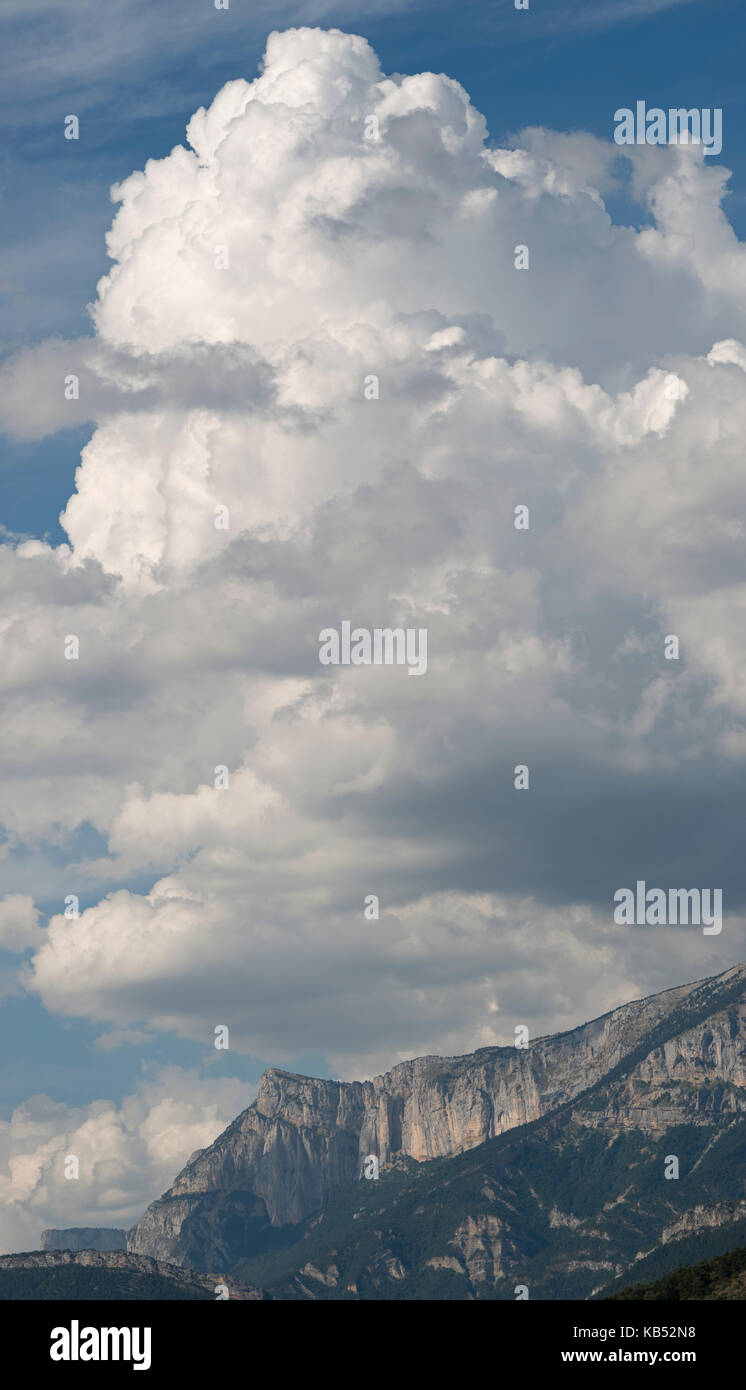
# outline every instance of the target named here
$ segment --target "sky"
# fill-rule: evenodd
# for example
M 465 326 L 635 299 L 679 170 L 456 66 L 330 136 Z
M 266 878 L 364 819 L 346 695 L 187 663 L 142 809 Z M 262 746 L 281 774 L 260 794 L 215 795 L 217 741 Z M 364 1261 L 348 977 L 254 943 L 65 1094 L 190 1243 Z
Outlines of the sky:
M 157 4 L 5 1 L 0 24 L 4 60 L 0 328 L 0 683 L 0 1047 L 14 1059 L 0 1080 L 0 1250 L 35 1248 L 43 1226 L 127 1225 L 250 1100 L 266 1065 L 352 1079 L 421 1053 L 457 1053 L 575 1026 L 629 999 L 720 971 L 745 957 L 741 815 L 746 738 L 742 443 L 746 412 L 746 128 L 742 82 L 744 13 L 726 0 L 557 0 L 551 4 L 346 3 Z M 723 929 L 629 927 L 614 921 L 614 893 L 643 879 L 651 886 L 722 889 Z M 723 149 L 614 144 L 615 110 L 637 102 L 722 110 Z M 427 668 L 322 665 L 318 634 L 343 623 L 427 632 Z M 64 1179 L 67 1153 L 80 1155 L 80 1180 Z M 529 528 L 515 529 L 515 507 L 528 507 Z

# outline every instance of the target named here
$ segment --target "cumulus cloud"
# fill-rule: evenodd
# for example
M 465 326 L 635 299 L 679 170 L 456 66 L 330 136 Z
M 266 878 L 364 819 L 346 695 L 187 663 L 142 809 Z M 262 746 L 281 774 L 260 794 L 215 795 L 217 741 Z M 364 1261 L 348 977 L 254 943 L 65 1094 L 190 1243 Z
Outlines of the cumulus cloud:
M 746 261 L 722 211 L 726 172 L 706 165 L 700 146 L 625 150 L 649 226 L 616 227 L 604 205 L 620 150 L 588 136 L 529 131 L 511 148 L 495 149 L 464 88 L 444 75 L 386 76 L 364 38 L 304 28 L 270 36 L 260 77 L 231 82 L 188 122 L 188 143 L 122 181 L 108 245 L 113 267 L 97 288 L 94 340 L 45 346 L 6 365 L 5 423 L 28 435 L 30 382 L 39 382 L 42 428 L 58 428 L 68 404 L 96 423 L 62 519 L 70 544 L 53 549 L 34 541 L 0 550 L 5 725 L 0 736 L 0 811 L 7 859 L 42 842 L 64 850 L 81 824 L 95 829 L 106 850 L 58 871 L 47 929 L 21 979 L 53 1011 L 107 1023 L 123 1038 L 165 1030 L 202 1040 L 224 1019 L 237 1047 L 283 1062 L 315 1050 L 341 1075 L 369 1072 L 418 1051 L 457 1051 L 511 1038 L 516 1021 L 540 1031 L 569 1026 L 626 998 L 722 968 L 742 957 L 744 885 L 732 847 L 745 744 L 742 534 Z M 642 876 L 663 886 L 723 886 L 728 920 L 719 939 L 671 929 L 636 933 L 612 923 L 613 892 Z M 400 667 L 321 667 L 317 634 L 347 618 L 355 625 L 427 628 L 428 674 L 415 682 Z M 63 916 L 63 900 L 90 888 L 93 900 L 77 919 Z M 80 399 L 65 402 L 60 380 L 80 362 Z M 530 766 L 530 790 L 515 791 L 515 765 Z M 529 507 L 530 530 L 513 527 L 516 505 Z M 665 660 L 664 638 L 678 636 L 680 660 Z M 368 894 L 380 897 L 379 920 L 362 915 Z M 79 659 L 65 659 L 67 635 L 79 637 Z M 516 247 L 529 247 L 530 269 L 516 269 Z
M 9 894 L 0 900 L 0 949 L 16 954 L 22 954 L 28 949 L 40 945 L 44 938 L 44 934 L 39 925 L 39 914 L 30 895 L 20 894 Z
M 254 1098 L 248 1087 L 231 1078 L 204 1078 L 177 1067 L 163 1067 L 148 1074 L 136 1089 L 117 1106 L 104 1099 L 79 1107 L 66 1106 L 45 1095 L 35 1095 L 18 1107 L 7 1122 L 0 1122 L 0 1249 L 3 1253 L 38 1249 L 41 1230 L 48 1227 L 107 1226 L 128 1228 L 141 1214 L 143 1207 L 166 1187 L 195 1150 L 209 1145 L 235 1114 Z M 74 1169 L 67 1158 L 78 1159 L 78 1177 L 65 1176 Z
M 327 1053 L 334 1074 L 373 1075 L 414 1054 L 459 1054 L 489 1045 L 511 1045 L 516 1024 L 528 1025 L 532 1036 L 569 1028 L 639 994 L 641 978 L 652 989 L 670 984 L 670 956 L 650 958 L 643 932 L 629 940 L 623 953 L 610 913 L 579 906 L 552 908 L 529 896 L 443 891 L 363 923 L 356 903 L 347 913 L 334 906 L 322 880 L 273 889 L 269 873 L 264 882 L 237 879 L 229 899 L 209 896 L 217 866 L 207 863 L 199 872 L 160 882 L 147 898 L 118 891 L 84 914 L 74 931 L 55 918 L 45 948 L 36 955 L 34 984 L 49 1008 L 103 1020 L 128 1020 L 147 1011 L 152 1027 L 210 1042 L 217 1016 L 230 1028 L 231 1046 L 254 1055 L 267 1048 L 277 1065 L 291 1065 L 299 1047 Z M 675 943 L 677 979 L 717 972 L 722 962 L 718 946 L 691 931 Z M 743 941 L 743 919 L 730 923 Z

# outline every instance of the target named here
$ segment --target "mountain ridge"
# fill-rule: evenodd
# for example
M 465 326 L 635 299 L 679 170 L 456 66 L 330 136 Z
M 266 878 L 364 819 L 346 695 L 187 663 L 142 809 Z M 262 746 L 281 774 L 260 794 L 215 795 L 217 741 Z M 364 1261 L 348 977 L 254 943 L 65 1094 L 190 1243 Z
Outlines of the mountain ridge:
M 179 1266 L 121 1250 L 102 1250 L 88 1248 L 79 1250 L 64 1249 L 23 1252 L 0 1256 L 0 1287 L 3 1297 L 63 1297 L 71 1291 L 70 1279 L 55 1280 L 54 1275 L 72 1275 L 75 1282 L 71 1284 L 77 1298 L 83 1296 L 81 1288 L 92 1289 L 88 1297 L 121 1297 L 148 1296 L 146 1290 L 159 1289 L 149 1294 L 156 1297 L 216 1299 L 218 1286 L 225 1285 L 232 1300 L 255 1301 L 264 1298 L 263 1291 L 253 1286 L 239 1283 L 222 1275 L 186 1270 Z M 36 1279 L 16 1280 L 8 1284 L 3 1276 L 23 1271 L 37 1275 Z M 83 1270 L 93 1276 L 93 1281 L 74 1277 Z M 63 1293 L 55 1292 L 55 1283 L 62 1284 Z
M 256 1099 L 205 1149 L 190 1159 L 165 1195 L 152 1204 L 128 1234 L 128 1249 L 197 1268 L 244 1259 L 259 1251 L 292 1245 L 293 1229 L 358 1182 L 366 1154 L 376 1154 L 382 1171 L 403 1158 L 423 1165 L 462 1154 L 544 1119 L 551 1122 L 547 1135 L 575 1108 L 585 1127 L 662 1132 L 678 1124 L 697 1126 L 739 1116 L 744 1097 L 746 1016 L 743 1006 L 746 965 L 740 964 L 718 974 L 627 1003 L 569 1031 L 533 1040 L 527 1048 L 486 1048 L 454 1058 L 430 1054 L 401 1063 L 371 1081 L 349 1082 L 304 1077 L 275 1067 L 264 1072 Z

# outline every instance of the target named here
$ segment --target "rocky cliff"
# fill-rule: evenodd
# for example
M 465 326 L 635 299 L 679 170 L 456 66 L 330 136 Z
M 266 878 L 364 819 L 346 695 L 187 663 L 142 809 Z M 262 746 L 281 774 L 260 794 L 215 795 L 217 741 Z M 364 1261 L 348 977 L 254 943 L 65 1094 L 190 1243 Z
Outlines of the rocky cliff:
M 458 1058 L 425 1057 L 404 1063 L 371 1081 L 346 1083 L 308 1078 L 273 1069 L 264 1074 L 256 1100 L 209 1147 L 193 1157 L 164 1197 L 153 1203 L 129 1234 L 128 1249 L 202 1269 L 223 1265 L 271 1245 L 278 1228 L 286 1228 L 325 1208 L 333 1194 L 357 1184 L 366 1154 L 376 1154 L 383 1171 L 400 1157 L 422 1163 L 467 1152 L 488 1140 L 562 1110 L 575 1101 L 575 1122 L 593 1129 L 659 1131 L 680 1123 L 707 1124 L 715 1117 L 742 1111 L 746 1076 L 745 966 L 626 1005 L 569 1033 L 535 1040 L 527 1049 L 491 1048 Z
M 69 1228 L 64 1230 L 48 1229 L 41 1232 L 40 1249 L 44 1251 L 79 1251 L 90 1250 L 103 1252 L 104 1251 L 126 1250 L 127 1233 L 124 1229 L 114 1228 Z

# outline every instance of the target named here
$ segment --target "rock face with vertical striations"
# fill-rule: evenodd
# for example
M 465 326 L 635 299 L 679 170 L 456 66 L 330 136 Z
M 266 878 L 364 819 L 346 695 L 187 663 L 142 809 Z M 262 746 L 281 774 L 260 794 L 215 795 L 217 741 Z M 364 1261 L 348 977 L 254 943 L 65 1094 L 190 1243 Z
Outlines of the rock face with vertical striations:
M 708 1113 L 739 1106 L 746 1080 L 746 966 L 738 966 L 718 976 L 630 1003 L 569 1032 L 536 1040 L 526 1048 L 488 1048 L 462 1057 L 423 1057 L 401 1064 L 371 1081 L 348 1083 L 313 1079 L 270 1068 L 262 1077 L 257 1099 L 207 1148 L 193 1157 L 164 1196 L 152 1204 L 128 1235 L 128 1250 L 200 1269 L 218 1268 L 271 1246 L 281 1228 L 298 1223 L 327 1205 L 332 1195 L 359 1180 L 365 1155 L 377 1154 L 382 1170 L 400 1155 L 421 1162 L 462 1153 L 502 1134 L 553 1113 L 608 1077 L 610 1084 L 583 1116 L 582 1124 L 619 1130 L 707 1122 Z

